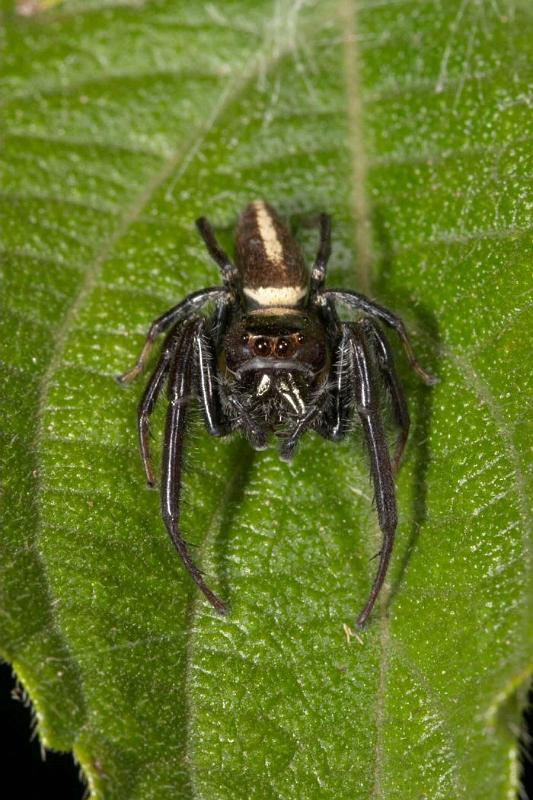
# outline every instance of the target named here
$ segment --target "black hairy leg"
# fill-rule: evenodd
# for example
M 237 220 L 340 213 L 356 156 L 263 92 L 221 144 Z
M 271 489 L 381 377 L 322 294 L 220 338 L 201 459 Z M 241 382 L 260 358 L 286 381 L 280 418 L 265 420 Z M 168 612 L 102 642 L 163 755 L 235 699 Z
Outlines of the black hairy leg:
M 196 392 L 202 407 L 205 425 L 209 433 L 216 437 L 221 437 L 230 432 L 230 427 L 222 409 L 219 390 L 216 363 L 215 346 L 209 328 L 207 320 L 199 319 L 195 335 Z
M 320 294 L 320 299 L 330 300 L 336 303 L 342 303 L 379 319 L 396 332 L 399 337 L 411 367 L 427 385 L 435 385 L 439 380 L 422 368 L 415 356 L 414 351 L 403 320 L 388 309 L 371 300 L 364 295 L 353 291 L 332 289 L 324 291 Z
M 351 348 L 352 333 L 349 326 L 343 326 L 335 348 L 330 383 L 329 401 L 323 416 L 318 423 L 317 430 L 323 437 L 337 443 L 346 437 L 353 414 L 355 387 L 355 377 L 352 363 Z
M 400 430 L 392 463 L 394 474 L 398 470 L 407 441 L 410 427 L 410 419 L 404 392 L 398 378 L 394 364 L 394 360 L 390 346 L 379 325 L 367 317 L 362 324 L 369 345 L 374 348 L 379 366 L 390 395 L 394 417 Z
M 138 432 L 141 455 L 148 485 L 152 487 L 156 484 L 150 453 L 149 442 L 150 435 L 149 426 L 149 420 L 168 375 L 170 364 L 180 340 L 182 332 L 180 327 L 176 327 L 171 330 L 164 343 L 160 357 L 145 389 L 138 407 Z
M 192 293 L 182 301 L 154 320 L 151 324 L 141 353 L 134 367 L 117 377 L 117 382 L 125 384 L 132 382 L 143 370 L 158 336 L 171 326 L 176 324 L 202 309 L 209 302 L 220 301 L 227 297 L 227 291 L 220 287 L 212 287 Z
M 325 213 L 321 213 L 319 222 L 320 230 L 319 246 L 314 264 L 311 271 L 310 284 L 310 297 L 313 298 L 318 290 L 323 286 L 325 280 L 328 262 L 331 255 L 331 217 Z
M 202 323 L 196 319 L 185 323 L 169 374 L 169 401 L 164 438 L 161 489 L 161 508 L 163 520 L 176 549 L 193 580 L 214 608 L 222 615 L 227 614 L 227 607 L 223 602 L 206 584 L 202 574 L 192 559 L 179 527 L 183 464 L 183 455 L 188 406 L 193 385 L 194 360 L 198 336 Z
M 240 277 L 237 269 L 229 257 L 220 245 L 216 238 L 213 228 L 205 217 L 201 217 L 196 220 L 196 225 L 199 232 L 213 261 L 219 266 L 226 287 L 236 293 L 240 290 Z
M 374 495 L 379 523 L 383 536 L 383 542 L 380 552 L 377 572 L 366 604 L 357 619 L 357 626 L 363 627 L 372 611 L 385 579 L 393 547 L 397 522 L 396 498 L 392 467 L 387 444 L 385 432 L 380 416 L 378 397 L 371 356 L 368 349 L 363 323 L 344 323 L 343 328 L 347 335 L 351 353 L 349 371 L 352 372 L 356 389 L 355 396 L 356 409 L 362 426 L 370 463 L 370 470 L 374 488 Z

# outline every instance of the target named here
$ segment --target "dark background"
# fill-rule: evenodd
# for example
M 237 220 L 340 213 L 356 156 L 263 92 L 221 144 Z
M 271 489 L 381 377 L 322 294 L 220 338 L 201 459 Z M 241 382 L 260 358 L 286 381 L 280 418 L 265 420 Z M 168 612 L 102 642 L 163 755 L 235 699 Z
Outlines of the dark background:
M 2 795 L 33 800 L 42 800 L 46 797 L 51 797 L 55 800 L 79 800 L 86 796 L 85 787 L 79 778 L 79 769 L 70 755 L 47 751 L 43 762 L 40 744 L 36 736 L 31 739 L 33 727 L 31 708 L 22 702 L 22 693 L 16 686 L 10 666 L 0 662 L 0 719 L 1 769 Z
M 42 759 L 41 748 L 36 736 L 31 741 L 32 722 L 31 709 L 22 702 L 21 692 L 17 689 L 9 665 L 0 662 L 0 706 L 1 770 L 3 787 L 11 786 L 17 788 L 17 797 L 24 797 L 24 800 L 42 800 L 43 797 L 50 796 L 57 800 L 81 800 L 85 795 L 85 788 L 79 777 L 79 770 L 71 756 L 47 751 L 45 760 Z M 529 708 L 525 715 L 524 733 L 522 738 L 523 756 L 523 797 L 519 800 L 533 800 L 533 686 L 529 696 Z

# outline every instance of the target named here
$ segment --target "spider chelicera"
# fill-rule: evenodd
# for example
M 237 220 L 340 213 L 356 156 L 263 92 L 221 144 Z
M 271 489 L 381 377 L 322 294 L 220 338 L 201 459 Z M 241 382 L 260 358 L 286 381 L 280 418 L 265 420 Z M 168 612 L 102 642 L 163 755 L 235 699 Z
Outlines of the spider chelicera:
M 223 285 L 194 292 L 153 322 L 136 365 L 117 379 L 124 384 L 134 380 L 143 369 L 158 335 L 170 329 L 153 373 L 144 392 L 138 410 L 138 429 L 142 459 L 148 484 L 153 487 L 155 479 L 149 451 L 149 419 L 162 388 L 168 383 L 169 400 L 164 441 L 161 487 L 161 511 L 168 532 L 191 577 L 217 611 L 225 615 L 227 607 L 208 586 L 191 557 L 179 526 L 184 443 L 189 402 L 195 397 L 200 403 L 208 432 L 217 438 L 240 430 L 255 450 L 265 449 L 269 432 L 280 438 L 280 456 L 289 462 L 302 435 L 309 429 L 336 443 L 345 437 L 358 417 L 368 450 L 378 518 L 383 537 L 377 572 L 367 601 L 356 622 L 360 628 L 366 623 L 385 579 L 393 545 L 397 520 L 394 474 L 399 465 L 408 436 L 409 416 L 405 397 L 394 368 L 391 350 L 379 322 L 397 332 L 411 366 L 429 386 L 437 381 L 418 364 L 401 318 L 357 292 L 324 288 L 327 264 L 331 253 L 331 220 L 327 214 L 320 215 L 320 242 L 312 271 L 308 272 L 299 246 L 270 204 L 257 200 L 243 211 L 236 230 L 235 265 L 220 246 L 208 221 L 201 217 L 196 224 L 209 253 L 222 272 Z M 399 435 L 391 458 L 379 409 L 382 387 L 388 392 Z M 357 321 L 341 321 L 337 313 L 337 303 L 357 311 Z M 202 313 L 210 302 L 215 307 L 211 316 Z

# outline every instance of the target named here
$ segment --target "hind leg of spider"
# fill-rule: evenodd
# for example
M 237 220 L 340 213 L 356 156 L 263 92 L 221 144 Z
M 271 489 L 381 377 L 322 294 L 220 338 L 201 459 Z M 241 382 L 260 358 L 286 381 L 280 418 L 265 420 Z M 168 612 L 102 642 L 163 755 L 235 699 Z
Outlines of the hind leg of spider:
M 380 369 L 391 398 L 393 414 L 400 431 L 397 441 L 392 463 L 394 474 L 398 470 L 409 434 L 410 424 L 410 418 L 404 393 L 396 372 L 392 352 L 386 337 L 381 330 L 378 324 L 367 318 L 361 324 L 367 336 L 367 341 L 372 344 L 378 358 Z
M 169 404 L 166 421 L 161 484 L 161 506 L 162 516 L 169 534 L 174 545 L 192 579 L 218 613 L 227 614 L 226 604 L 206 585 L 202 574 L 192 559 L 179 527 L 183 464 L 184 439 L 186 430 L 187 408 L 192 388 L 195 357 L 195 345 L 199 324 L 199 320 L 192 320 L 183 325 L 183 332 L 169 373 Z
M 178 326 L 172 330 L 165 341 L 160 357 L 141 398 L 138 408 L 138 415 L 137 419 L 140 451 L 148 485 L 152 488 L 155 484 L 155 478 L 149 450 L 149 420 L 166 379 L 172 357 L 178 344 L 181 330 Z
M 176 324 L 200 309 L 209 301 L 215 301 L 223 299 L 227 294 L 226 290 L 218 287 L 211 287 L 191 294 L 178 304 L 167 311 L 151 323 L 144 345 L 136 363 L 131 369 L 116 377 L 117 382 L 124 384 L 132 382 L 143 370 L 158 336 L 169 328 L 172 324 Z
M 392 551 L 397 523 L 396 501 L 392 467 L 387 445 L 385 433 L 380 417 L 378 399 L 375 389 L 375 381 L 372 372 L 372 362 L 367 348 L 364 330 L 361 324 L 345 323 L 344 328 L 350 331 L 352 361 L 350 369 L 354 372 L 356 391 L 356 406 L 362 426 L 370 460 L 370 467 L 375 495 L 375 500 L 379 523 L 383 536 L 383 543 L 379 555 L 378 569 L 366 604 L 356 621 L 359 628 L 363 627 L 367 621 L 382 587 L 385 579 Z
M 224 282 L 228 289 L 234 290 L 238 289 L 239 281 L 239 273 L 232 261 L 220 245 L 218 241 L 211 225 L 205 217 L 201 217 L 196 220 L 197 228 L 205 244 L 210 256 L 220 268 Z
M 328 262 L 331 254 L 331 217 L 325 213 L 320 214 L 320 237 L 318 250 L 311 273 L 310 290 L 311 296 L 315 296 L 318 289 L 324 284 Z

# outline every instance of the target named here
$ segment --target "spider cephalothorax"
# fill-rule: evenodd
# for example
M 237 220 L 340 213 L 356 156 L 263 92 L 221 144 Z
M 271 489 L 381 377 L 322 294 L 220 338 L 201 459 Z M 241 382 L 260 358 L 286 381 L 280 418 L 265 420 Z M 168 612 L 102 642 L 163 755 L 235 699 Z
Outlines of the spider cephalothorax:
M 179 527 L 183 448 L 189 399 L 193 394 L 201 404 L 208 432 L 219 437 L 240 430 L 256 450 L 265 448 L 270 433 L 279 438 L 281 457 L 290 461 L 302 433 L 310 429 L 335 442 L 345 437 L 354 418 L 359 419 L 369 453 L 378 516 L 384 539 L 376 576 L 366 604 L 356 623 L 364 626 L 383 584 L 391 555 L 397 521 L 394 478 L 407 438 L 410 422 L 406 402 L 394 369 L 391 351 L 378 321 L 397 331 L 412 367 L 428 385 L 436 381 L 417 363 L 402 321 L 388 310 L 356 292 L 324 289 L 326 269 L 330 254 L 330 219 L 325 213 L 320 216 L 320 244 L 312 271 L 307 271 L 301 249 L 272 207 L 260 200 L 249 205 L 240 217 L 236 233 L 235 266 L 218 244 L 209 223 L 203 217 L 196 222 L 210 254 L 222 271 L 223 285 L 195 292 L 153 322 L 137 364 L 118 379 L 127 384 L 142 371 L 157 336 L 170 328 L 158 362 L 139 405 L 138 423 L 141 452 L 148 483 L 155 483 L 149 452 L 149 417 L 164 385 L 168 384 L 169 397 L 162 468 L 161 495 L 162 516 L 171 537 L 190 575 L 219 613 L 226 613 L 226 605 L 210 590 L 192 559 Z M 379 392 L 383 386 L 390 396 L 393 414 L 400 432 L 392 459 L 389 452 L 379 409 Z M 357 310 L 358 321 L 341 322 L 335 310 L 338 303 Z M 204 313 L 209 302 L 215 306 L 210 316 Z
M 219 356 L 218 365 L 223 384 L 223 397 L 228 397 L 229 414 L 234 420 L 236 429 L 247 422 L 235 405 L 236 399 L 249 417 L 266 433 L 272 431 L 282 435 L 285 427 L 305 414 L 311 400 L 325 383 L 328 377 L 327 369 L 329 357 L 326 333 L 317 311 L 272 307 L 266 311 L 261 308 L 235 315 L 227 330 Z

